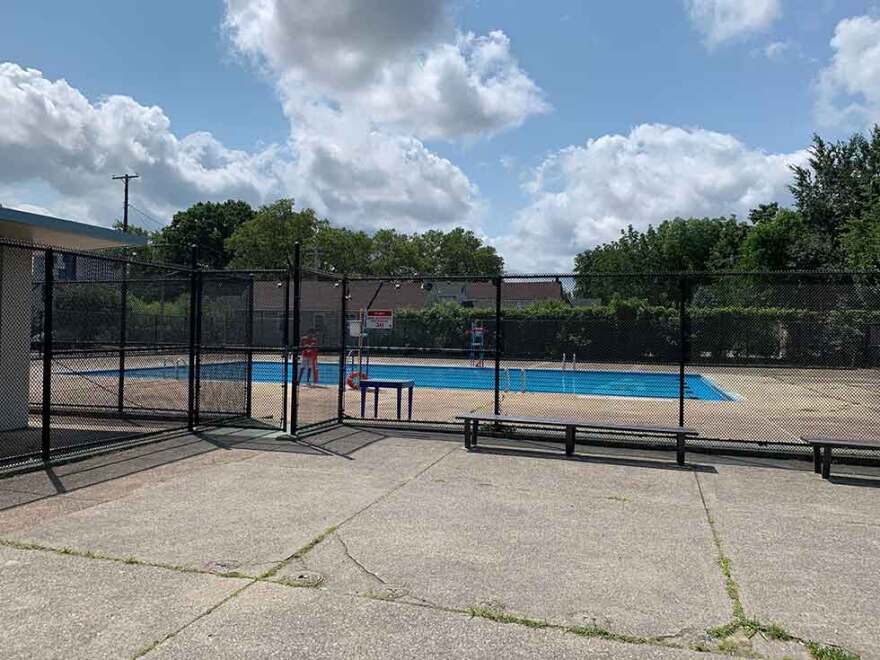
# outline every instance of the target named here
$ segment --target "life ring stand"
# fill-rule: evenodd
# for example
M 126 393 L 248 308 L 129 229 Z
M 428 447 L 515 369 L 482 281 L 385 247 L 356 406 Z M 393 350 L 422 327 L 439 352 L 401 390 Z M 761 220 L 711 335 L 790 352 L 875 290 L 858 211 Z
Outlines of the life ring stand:
M 355 390 L 359 389 L 359 382 L 362 380 L 367 378 L 367 375 L 362 372 L 358 371 L 350 374 L 347 379 L 347 384 L 350 389 Z

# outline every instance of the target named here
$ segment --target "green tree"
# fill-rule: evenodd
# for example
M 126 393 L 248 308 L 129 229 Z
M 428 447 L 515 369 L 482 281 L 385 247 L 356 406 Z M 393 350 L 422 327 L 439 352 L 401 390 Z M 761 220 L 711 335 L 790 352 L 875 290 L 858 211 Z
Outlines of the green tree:
M 617 240 L 580 253 L 575 259 L 575 271 L 577 275 L 576 294 L 582 297 L 603 299 L 643 297 L 653 302 L 665 304 L 671 302 L 670 296 L 676 289 L 669 279 L 651 274 L 687 271 L 715 271 L 735 268 L 740 260 L 742 245 L 750 230 L 748 225 L 738 222 L 735 217 L 713 218 L 674 218 L 641 232 L 629 226 Z M 646 277 L 591 277 L 592 272 L 603 275 L 644 273 Z
M 253 217 L 240 225 L 226 241 L 225 248 L 233 256 L 229 264 L 231 268 L 285 268 L 294 252 L 297 241 L 304 247 L 304 265 L 308 265 L 307 257 L 320 229 L 328 227 L 327 220 L 319 220 L 314 211 L 310 207 L 297 212 L 294 208 L 294 199 L 285 198 L 260 208 Z
M 830 143 L 815 135 L 809 153 L 808 167 L 797 166 L 793 167 L 795 179 L 790 189 L 795 199 L 796 207 L 810 227 L 823 234 L 836 246 L 845 224 L 852 218 L 859 218 L 876 204 L 880 196 L 880 127 L 876 124 L 868 137 L 856 132 L 849 140 Z
M 313 242 L 319 256 L 319 268 L 326 271 L 350 274 L 370 274 L 370 256 L 372 248 L 372 238 L 364 231 L 353 231 L 346 228 L 334 227 L 326 224 L 319 227 Z M 305 263 L 311 264 L 309 254 L 305 255 Z
M 853 270 L 880 270 L 880 200 L 869 211 L 858 218 L 851 218 L 846 222 L 841 238 L 841 244 L 845 266 Z
M 228 266 L 232 256 L 226 244 L 237 229 L 254 217 L 254 210 L 245 201 L 229 200 L 221 203 L 209 202 L 200 202 L 174 215 L 170 224 L 154 237 L 155 250 L 161 259 L 170 263 L 189 264 L 192 244 L 199 246 L 199 261 L 213 269 L 222 269 Z
M 127 257 L 135 258 L 140 261 L 153 261 L 160 258 L 153 244 L 158 236 L 158 232 L 152 232 L 139 226 L 129 223 L 128 229 L 127 233 L 135 236 L 147 238 L 149 242 L 146 246 L 109 248 L 105 250 L 101 250 L 100 253 L 108 256 Z M 123 227 L 122 221 L 115 220 L 112 228 L 121 232 Z
M 455 275 L 497 275 L 503 272 L 504 262 L 502 257 L 498 255 L 494 247 L 486 244 L 470 230 L 459 227 L 446 232 L 438 230 L 430 230 L 420 235 L 414 235 L 412 239 L 420 256 L 423 272 L 428 273 Z
M 391 229 L 381 229 L 372 234 L 368 270 L 370 274 L 393 276 L 412 276 L 422 272 L 427 268 L 418 247 L 410 236 Z
M 834 247 L 828 235 L 812 226 L 802 214 L 789 209 L 782 209 L 777 212 L 773 219 L 764 219 L 752 228 L 742 245 L 742 266 L 749 270 L 765 271 L 790 270 L 812 270 L 837 266 Z

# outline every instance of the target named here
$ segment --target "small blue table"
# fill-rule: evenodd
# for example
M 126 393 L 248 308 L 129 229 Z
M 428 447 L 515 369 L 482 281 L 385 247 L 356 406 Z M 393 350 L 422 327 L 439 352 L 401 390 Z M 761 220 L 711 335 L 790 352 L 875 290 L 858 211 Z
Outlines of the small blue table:
M 413 390 L 415 384 L 415 380 L 379 379 L 364 379 L 359 382 L 361 397 L 361 417 L 365 418 L 365 404 L 367 391 L 370 387 L 374 389 L 374 417 L 378 419 L 379 390 L 383 388 L 397 389 L 397 419 L 401 420 L 402 389 L 408 389 L 408 420 L 412 419 Z

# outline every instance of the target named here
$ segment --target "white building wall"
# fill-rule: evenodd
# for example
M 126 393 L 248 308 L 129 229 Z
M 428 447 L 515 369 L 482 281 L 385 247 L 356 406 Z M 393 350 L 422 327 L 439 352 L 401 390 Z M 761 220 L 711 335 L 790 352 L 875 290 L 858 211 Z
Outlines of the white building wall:
M 30 365 L 32 285 L 32 254 L 30 250 L 0 246 L 0 431 L 27 427 Z

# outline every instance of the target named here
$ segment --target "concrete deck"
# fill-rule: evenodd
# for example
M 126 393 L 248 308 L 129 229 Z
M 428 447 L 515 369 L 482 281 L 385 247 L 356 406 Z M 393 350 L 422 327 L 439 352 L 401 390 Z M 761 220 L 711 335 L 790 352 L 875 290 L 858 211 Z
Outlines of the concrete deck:
M 680 469 L 663 453 L 605 450 L 568 459 L 551 452 L 522 451 L 515 443 L 465 453 L 457 436 L 391 435 L 344 427 L 294 442 L 265 431 L 228 429 L 197 436 L 185 434 L 102 456 L 0 479 L 0 650 L 9 657 L 442 657 L 561 657 L 668 658 L 731 655 L 746 657 L 880 657 L 880 575 L 875 564 L 880 552 L 880 469 L 844 467 L 832 482 L 822 481 L 805 462 L 692 457 L 696 463 Z

